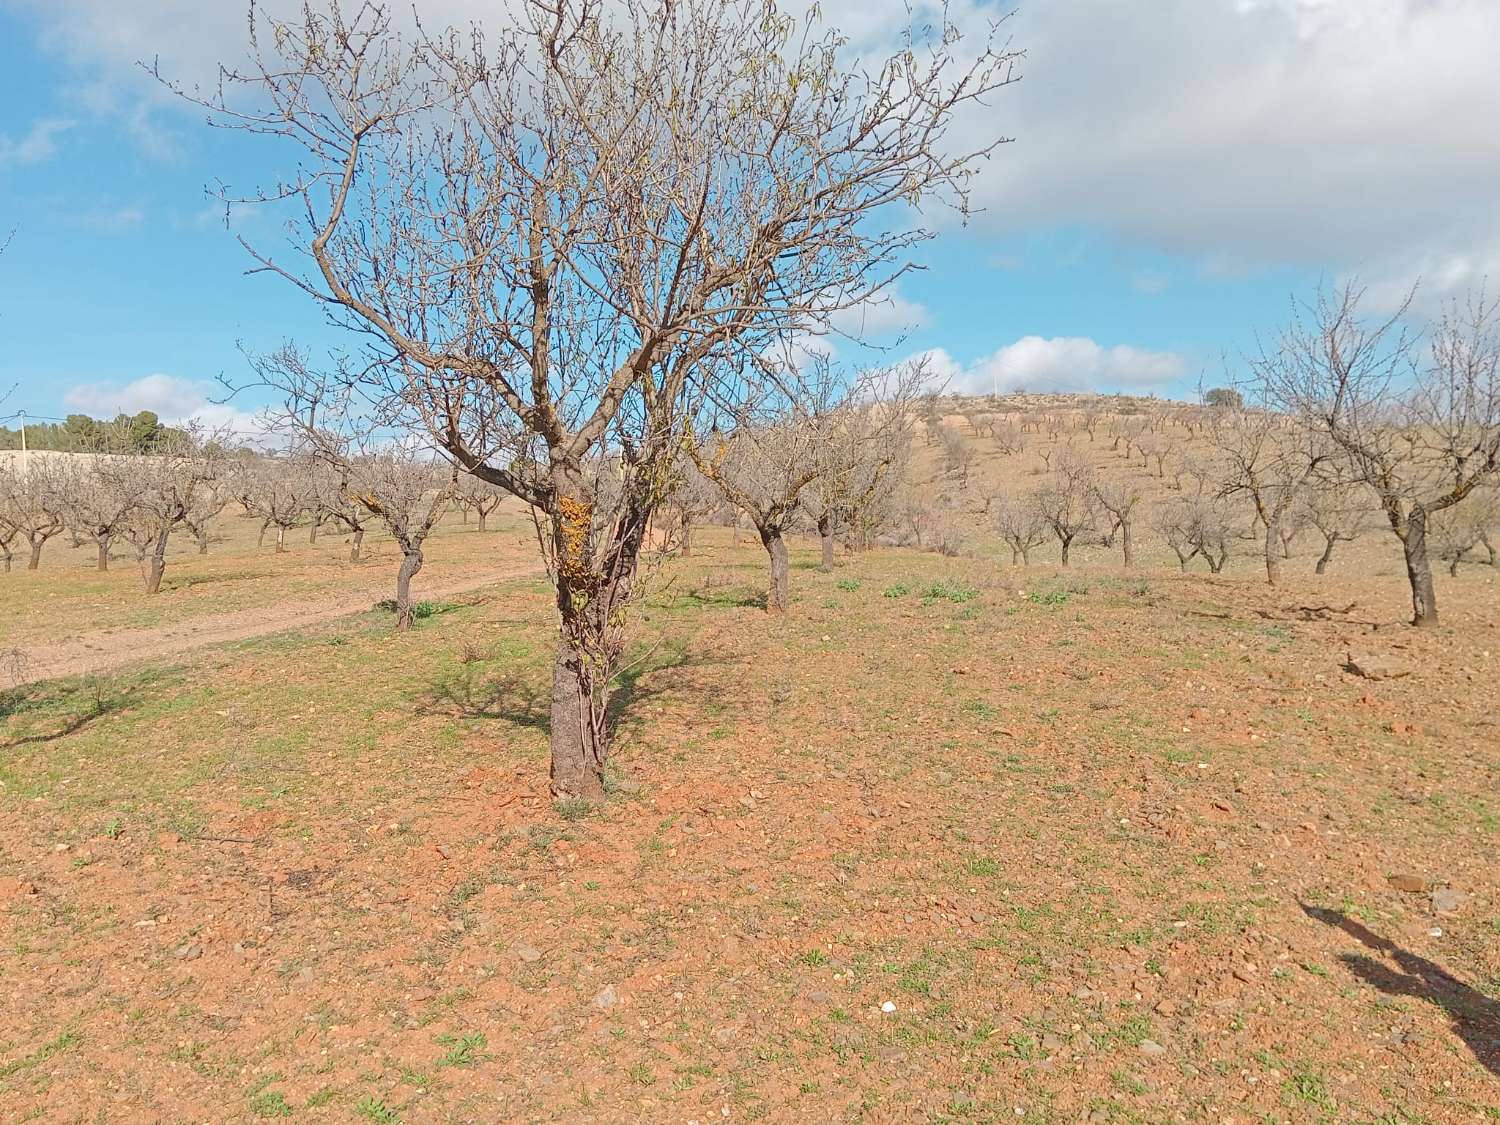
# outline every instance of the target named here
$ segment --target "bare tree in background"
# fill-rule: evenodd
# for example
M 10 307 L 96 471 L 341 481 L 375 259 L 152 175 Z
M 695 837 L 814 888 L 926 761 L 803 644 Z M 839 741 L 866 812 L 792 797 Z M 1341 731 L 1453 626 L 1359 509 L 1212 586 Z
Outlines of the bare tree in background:
M 76 537 L 75 545 L 87 540 L 96 546 L 96 569 L 100 572 L 108 572 L 111 548 L 129 519 L 135 498 L 131 492 L 121 486 L 119 475 L 111 472 L 99 460 L 100 455 L 81 457 L 63 472 L 63 485 L 66 501 L 65 516 Z
M 1047 481 L 1032 493 L 1032 502 L 1061 547 L 1061 566 L 1070 566 L 1070 548 L 1078 536 L 1096 525 L 1095 476 L 1090 465 L 1072 449 L 1064 448 L 1052 460 L 1052 471 Z
M 915 419 L 914 408 L 917 395 L 931 379 L 928 360 L 921 358 L 864 376 L 839 407 L 822 419 L 819 450 L 820 470 L 804 494 L 804 504 L 818 531 L 821 548 L 820 568 L 826 572 L 833 568 L 836 538 L 860 526 L 867 511 L 903 471 L 909 459 Z
M 162 441 L 154 452 L 127 457 L 111 457 L 101 462 L 99 471 L 112 477 L 110 488 L 129 492 L 133 497 L 132 507 L 120 533 L 133 545 L 148 595 L 159 593 L 167 563 L 166 558 L 171 533 L 186 523 L 199 501 L 199 493 L 213 489 L 223 470 L 223 445 L 219 435 L 209 435 L 191 426 L 185 432 Z
M 306 510 L 307 493 L 311 485 L 309 465 L 284 456 L 276 457 L 259 457 L 237 465 L 231 483 L 233 493 L 248 515 L 261 520 L 257 546 L 263 545 L 266 530 L 276 528 L 275 552 L 284 554 L 286 532 L 297 525 Z
M 473 511 L 477 518 L 477 529 L 481 532 L 486 531 L 489 516 L 502 504 L 507 494 L 495 485 L 471 474 L 460 474 L 454 497 L 455 501 L 465 512 Z
M 1051 533 L 1048 523 L 1031 498 L 1008 497 L 998 497 L 993 506 L 993 522 L 997 531 L 1010 548 L 1012 565 L 1029 565 L 1030 551 L 1045 542 Z
M 1338 542 L 1353 542 L 1367 527 L 1368 508 L 1365 499 L 1367 492 L 1360 485 L 1319 485 L 1310 489 L 1303 503 L 1305 518 L 1308 524 L 1315 529 L 1323 541 L 1323 549 L 1315 565 L 1315 574 L 1323 575 L 1333 558 Z
M 456 466 L 433 463 L 419 448 L 387 448 L 375 454 L 342 456 L 338 463 L 346 493 L 382 522 L 403 554 L 395 583 L 395 627 L 399 632 L 410 629 L 413 618 L 410 583 L 422 567 L 424 543 L 450 503 L 460 474 Z
M 693 556 L 693 531 L 712 516 L 726 501 L 720 488 L 701 472 L 690 456 L 683 454 L 674 465 L 673 481 L 669 495 L 669 506 L 676 520 L 676 539 L 679 552 L 684 558 Z
M 308 276 L 261 252 L 260 265 L 300 285 L 366 338 L 377 363 L 355 366 L 362 389 L 390 419 L 424 428 L 459 464 L 529 503 L 546 529 L 545 553 L 556 587 L 560 632 L 551 704 L 552 786 L 555 797 L 600 799 L 610 735 L 608 705 L 645 528 L 664 495 L 712 357 L 759 354 L 770 342 L 825 325 L 833 313 L 860 305 L 907 269 L 906 252 L 924 232 L 873 220 L 875 214 L 937 198 L 963 205 L 966 173 L 994 144 L 948 156 L 947 128 L 955 112 L 1010 82 L 1014 54 L 964 42 L 947 20 L 914 35 L 895 58 L 852 68 L 842 38 L 785 14 L 773 0 L 653 0 L 608 11 L 592 0 L 518 0 L 505 24 L 402 38 L 385 3 L 371 0 L 346 17 L 338 3 L 284 22 L 253 16 L 257 53 L 249 74 L 227 74 L 229 90 L 203 99 L 220 123 L 300 144 L 304 173 L 273 196 L 296 198 L 302 218 L 295 246 L 312 257 Z M 617 512 L 599 519 L 587 469 L 611 456 L 622 466 Z
M 1189 562 L 1199 553 L 1193 535 L 1195 511 L 1195 503 L 1187 499 L 1178 499 L 1154 508 L 1150 514 L 1150 523 L 1177 557 L 1182 572 L 1186 573 Z
M 1415 626 L 1437 625 L 1438 610 L 1428 554 L 1427 527 L 1432 515 L 1457 505 L 1500 471 L 1500 335 L 1496 305 L 1482 291 L 1449 303 L 1429 334 L 1428 356 L 1422 359 L 1414 336 L 1405 326 L 1411 299 L 1389 317 L 1372 319 L 1361 313 L 1362 289 L 1353 283 L 1320 292 L 1312 306 L 1297 309 L 1274 349 L 1264 349 L 1254 365 L 1262 399 L 1291 415 L 1333 449 L 1337 479 L 1363 483 L 1374 490 L 1381 511 L 1403 547 Z
M 796 517 L 802 493 L 823 471 L 820 449 L 823 438 L 823 420 L 797 405 L 779 416 L 759 417 L 745 414 L 729 434 L 714 432 L 694 446 L 693 455 L 700 470 L 720 488 L 727 500 L 750 519 L 769 557 L 770 575 L 765 609 L 774 615 L 786 612 L 790 601 L 790 570 L 789 553 L 785 538 Z
M 24 539 L 29 547 L 27 569 L 33 571 L 39 568 L 45 542 L 66 530 L 68 505 L 68 472 L 57 459 L 33 458 L 24 471 L 14 470 L 0 477 L 0 522 L 14 529 L 18 538 Z
M 1227 406 L 1210 416 L 1209 438 L 1222 457 L 1226 474 L 1219 491 L 1222 496 L 1248 496 L 1264 532 L 1263 555 L 1268 584 L 1275 585 L 1280 581 L 1280 563 L 1287 547 L 1282 535 L 1309 483 L 1315 476 L 1325 456 L 1317 449 L 1309 447 L 1309 431 L 1287 426 L 1285 417 L 1270 410 Z
M 1134 566 L 1134 522 L 1137 509 L 1144 499 L 1144 493 L 1138 483 L 1125 475 L 1093 480 L 1093 491 L 1095 503 L 1112 524 L 1108 538 L 1119 533 L 1124 565 L 1128 569 Z
M 967 487 L 971 468 L 976 454 L 974 443 L 955 427 L 944 424 L 939 429 L 945 472 L 960 477 L 960 487 Z

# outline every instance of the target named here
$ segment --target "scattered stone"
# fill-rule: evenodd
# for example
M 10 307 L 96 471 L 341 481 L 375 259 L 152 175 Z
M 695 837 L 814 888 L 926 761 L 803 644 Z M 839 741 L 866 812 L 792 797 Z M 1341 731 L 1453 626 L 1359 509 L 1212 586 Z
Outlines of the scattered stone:
M 1373 681 L 1401 678 L 1411 674 L 1410 670 L 1402 667 L 1387 659 L 1371 655 L 1357 655 L 1351 652 L 1347 654 L 1344 670 L 1354 675 Z
M 540 960 L 543 955 L 540 951 L 530 944 L 522 942 L 514 946 L 513 951 L 516 957 L 524 963 L 533 963 Z
M 609 985 L 598 992 L 593 998 L 592 1005 L 597 1010 L 604 1011 L 612 1008 L 618 1003 L 618 995 L 614 986 Z
M 25 880 L 18 880 L 15 885 L 15 891 L 17 895 L 24 896 L 34 896 L 39 893 L 35 884 Z
M 810 1003 L 821 1005 L 828 1005 L 832 1003 L 832 996 L 825 991 L 815 990 L 807 993 L 806 998 Z
M 1392 874 L 1387 876 L 1387 883 L 1398 892 L 1407 893 L 1422 893 L 1428 889 L 1429 885 L 1427 880 L 1419 876 L 1411 874 Z
M 614 783 L 614 787 L 617 792 L 628 795 L 635 795 L 640 793 L 644 788 L 642 783 L 631 779 L 619 779 Z
M 901 1061 L 906 1057 L 906 1053 L 904 1049 L 896 1046 L 881 1046 L 876 1049 L 876 1055 L 881 1061 L 888 1062 L 897 1062 Z
M 1247 964 L 1234 969 L 1232 975 L 1236 979 L 1246 983 L 1253 983 L 1255 979 L 1255 966 Z
M 1435 913 L 1442 915 L 1458 913 L 1468 901 L 1468 895 L 1461 891 L 1444 886 L 1433 891 L 1431 897 L 1432 907 Z
M 949 1105 L 953 1107 L 961 1108 L 968 1108 L 974 1104 L 974 1096 L 966 1091 L 954 1091 L 949 1100 Z
M 1159 1057 L 1166 1054 L 1166 1048 L 1156 1041 L 1149 1039 L 1144 1039 L 1139 1045 L 1139 1052 L 1149 1057 Z
M 1176 1014 L 1179 1010 L 1177 1004 L 1169 998 L 1164 998 L 1157 1003 L 1154 1010 L 1159 1014 L 1165 1017 L 1170 1017 Z
M 186 943 L 176 949 L 175 956 L 180 960 L 194 960 L 202 956 L 203 951 L 202 946 L 195 943 Z
M 715 1042 L 721 1046 L 728 1046 L 734 1041 L 738 1033 L 737 1029 L 731 1026 L 726 1026 L 715 1029 L 712 1033 L 712 1037 Z
M 883 1013 L 890 1014 L 896 1012 L 897 1008 L 895 1002 L 887 1000 L 881 1004 L 880 1008 Z

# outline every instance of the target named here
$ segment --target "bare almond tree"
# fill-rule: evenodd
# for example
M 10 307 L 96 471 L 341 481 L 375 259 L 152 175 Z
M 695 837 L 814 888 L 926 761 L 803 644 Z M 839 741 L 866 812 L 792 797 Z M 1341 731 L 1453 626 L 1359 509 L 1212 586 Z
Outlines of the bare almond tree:
M 692 557 L 694 529 L 706 521 L 727 502 L 717 485 L 700 471 L 690 456 L 684 455 L 674 465 L 673 481 L 669 495 L 669 506 L 676 523 L 675 532 L 677 548 L 683 558 Z
M 694 444 L 692 452 L 698 468 L 721 489 L 726 499 L 752 522 L 768 555 L 770 570 L 765 609 L 772 614 L 784 613 L 790 605 L 790 557 L 785 538 L 797 517 L 803 491 L 819 476 L 823 467 L 819 456 L 823 431 L 823 419 L 808 413 L 799 405 L 780 415 L 769 417 L 742 414 L 740 422 L 728 433 L 713 432 Z
M 59 459 L 33 457 L 24 470 L 18 468 L 0 477 L 0 522 L 14 530 L 16 538 L 24 539 L 29 547 L 27 569 L 33 571 L 39 568 L 44 544 L 67 528 L 69 474 Z
M 1010 548 L 1012 565 L 1029 565 L 1031 550 L 1045 542 L 1052 533 L 1049 525 L 1031 498 L 999 497 L 992 506 L 993 523 L 997 531 Z
M 491 483 L 466 472 L 460 476 L 454 497 L 455 502 L 466 512 L 473 511 L 477 518 L 477 529 L 481 532 L 487 531 L 488 517 L 497 510 L 507 497 L 507 493 Z
M 185 524 L 199 502 L 199 493 L 213 489 L 223 470 L 223 435 L 209 435 L 193 426 L 161 441 L 154 451 L 127 457 L 111 457 L 101 461 L 99 471 L 113 478 L 110 487 L 131 493 L 134 501 L 120 534 L 133 546 L 148 595 L 159 593 L 167 564 L 166 559 L 171 533 Z
M 121 487 L 118 475 L 110 472 L 100 459 L 108 455 L 83 455 L 64 472 L 62 481 L 66 502 L 65 516 L 75 537 L 75 545 L 87 540 L 96 546 L 96 569 L 100 572 L 108 572 L 111 548 L 119 537 L 130 516 L 135 497 L 129 490 Z
M 1362 534 L 1368 523 L 1367 493 L 1360 486 L 1332 484 L 1312 487 L 1303 501 L 1306 522 L 1315 529 L 1323 541 L 1324 547 L 1315 565 L 1315 574 L 1323 575 L 1333 558 L 1337 544 L 1341 542 L 1352 542 Z
M 955 427 L 944 424 L 939 427 L 939 431 L 945 472 L 960 477 L 960 487 L 967 487 L 970 472 L 976 453 L 973 442 Z
M 390 447 L 374 454 L 340 454 L 337 462 L 346 494 L 382 522 L 403 554 L 397 574 L 394 599 L 395 627 L 399 632 L 409 630 L 413 621 L 411 582 L 424 564 L 424 543 L 450 504 L 459 475 L 458 467 L 434 462 L 418 446 Z
M 909 463 L 915 421 L 914 407 L 918 393 L 931 379 L 929 362 L 923 357 L 889 368 L 862 374 L 837 408 L 827 413 L 820 428 L 819 471 L 804 493 L 803 504 L 818 531 L 821 547 L 820 568 L 826 572 L 833 568 L 837 537 L 862 526 L 868 534 L 867 512 L 885 495 Z
M 1123 474 L 1093 481 L 1093 491 L 1095 503 L 1111 524 L 1108 537 L 1111 541 L 1115 534 L 1119 534 L 1123 557 L 1123 565 L 1127 568 L 1134 567 L 1134 524 L 1137 511 L 1144 498 L 1143 490 L 1136 481 Z
M 297 199 L 296 248 L 311 259 L 307 274 L 260 250 L 259 265 L 305 289 L 366 340 L 375 362 L 350 368 L 390 421 L 422 428 L 462 466 L 523 500 L 536 512 L 556 590 L 560 629 L 551 707 L 552 789 L 556 797 L 600 799 L 610 734 L 609 701 L 645 528 L 663 498 L 712 358 L 758 355 L 771 341 L 810 330 L 877 294 L 908 267 L 907 251 L 924 232 L 873 217 L 938 197 L 963 205 L 965 174 L 994 144 L 954 153 L 945 136 L 954 113 L 1011 81 L 1014 53 L 964 42 L 946 20 L 913 34 L 893 59 L 852 67 L 843 38 L 785 14 L 774 0 L 655 0 L 606 10 L 598 0 L 517 0 L 504 23 L 404 37 L 383 0 L 369 0 L 347 15 L 340 3 L 308 5 L 296 20 L 255 17 L 251 68 L 228 75 L 224 93 L 202 99 L 220 123 L 300 145 L 300 174 L 267 196 Z M 611 456 L 623 468 L 614 518 L 599 519 L 587 467 Z
M 1285 417 L 1271 410 L 1227 406 L 1210 416 L 1208 436 L 1221 457 L 1225 473 L 1220 489 L 1221 496 L 1245 495 L 1251 502 L 1264 533 L 1263 555 L 1268 584 L 1275 585 L 1280 579 L 1280 562 L 1287 546 L 1283 538 L 1289 520 L 1294 520 L 1297 505 L 1325 458 L 1320 449 L 1311 448 L 1307 429 L 1287 426 Z
M 285 553 L 285 533 L 300 522 L 307 509 L 309 492 L 312 486 L 310 463 L 283 456 L 263 456 L 237 465 L 231 484 L 235 497 L 247 513 L 261 521 L 258 545 L 263 545 L 265 534 L 272 527 L 276 528 L 275 553 Z
M 1070 448 L 1063 448 L 1051 459 L 1052 471 L 1047 480 L 1031 494 L 1031 502 L 1061 546 L 1061 566 L 1069 566 L 1071 546 L 1078 536 L 1096 526 L 1098 513 L 1096 508 L 1095 475 L 1087 461 Z
M 1389 317 L 1371 319 L 1361 312 L 1362 290 L 1354 283 L 1320 292 L 1312 306 L 1297 308 L 1274 348 L 1263 349 L 1255 366 L 1262 399 L 1286 412 L 1333 449 L 1330 476 L 1373 488 L 1381 512 L 1403 547 L 1415 626 L 1437 625 L 1438 610 L 1426 541 L 1430 517 L 1462 502 L 1500 470 L 1500 303 L 1488 300 L 1482 290 L 1448 304 L 1428 334 L 1429 347 L 1424 358 L 1407 323 L 1411 299 Z
M 1150 512 L 1150 523 L 1177 557 L 1181 571 L 1186 573 L 1190 561 L 1199 554 L 1193 533 L 1195 520 L 1195 502 L 1187 499 L 1178 499 L 1157 506 Z

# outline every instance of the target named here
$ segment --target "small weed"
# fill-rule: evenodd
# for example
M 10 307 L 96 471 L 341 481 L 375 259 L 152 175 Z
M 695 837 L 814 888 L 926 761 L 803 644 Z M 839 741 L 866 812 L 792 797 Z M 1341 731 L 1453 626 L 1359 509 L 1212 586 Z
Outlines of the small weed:
M 366 1096 L 357 1102 L 355 1108 L 357 1114 L 361 1117 L 381 1125 L 395 1125 L 400 1119 L 399 1112 L 386 1104 L 383 1100 L 370 1096 Z
M 846 578 L 838 581 L 836 585 L 839 590 L 850 592 L 858 591 L 862 585 L 861 580 L 850 578 Z
M 1027 595 L 1027 600 L 1033 604 L 1053 606 L 1060 606 L 1067 603 L 1069 594 L 1065 591 L 1055 590 L 1044 594 L 1032 592 Z
M 594 803 L 582 798 L 570 798 L 557 801 L 554 805 L 554 809 L 563 820 L 570 822 L 576 822 L 591 817 L 598 811 Z
M 968 874 L 972 876 L 981 877 L 993 876 L 999 873 L 999 864 L 993 859 L 986 857 L 973 857 L 967 861 L 966 868 Z
M 883 596 L 887 598 L 900 598 L 905 596 L 910 592 L 910 588 L 904 583 L 895 583 L 885 588 L 882 592 Z
M 943 579 L 931 583 L 922 593 L 922 603 L 928 605 L 943 600 L 961 604 L 973 600 L 978 594 L 977 590 L 955 580 Z
M 476 1032 L 459 1036 L 448 1034 L 437 1036 L 436 1041 L 439 1045 L 449 1047 L 448 1051 L 436 1061 L 439 1067 L 470 1067 L 491 1057 L 483 1050 L 487 1045 L 487 1039 L 483 1032 Z
M 250 1109 L 253 1115 L 260 1118 L 282 1118 L 292 1116 L 293 1109 L 280 1091 L 264 1090 L 249 1096 Z

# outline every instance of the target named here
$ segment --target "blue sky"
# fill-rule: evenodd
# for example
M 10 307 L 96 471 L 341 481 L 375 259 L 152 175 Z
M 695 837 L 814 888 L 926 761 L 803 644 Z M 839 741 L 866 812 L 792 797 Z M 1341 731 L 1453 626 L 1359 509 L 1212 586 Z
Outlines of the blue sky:
M 1500 95 L 1487 51 L 1500 41 L 1500 5 L 1483 0 L 1160 0 L 1133 6 L 1102 0 L 1038 0 L 1013 16 L 1008 29 L 1027 54 L 1023 80 L 962 128 L 1012 135 L 974 186 L 983 211 L 966 230 L 948 230 L 919 252 L 926 269 L 901 283 L 897 305 L 870 314 L 875 329 L 913 325 L 903 350 L 934 350 L 957 388 L 1092 388 L 1191 397 L 1200 375 L 1219 382 L 1222 354 L 1233 358 L 1284 318 L 1290 293 L 1357 272 L 1386 304 L 1420 275 L 1427 295 L 1461 291 L 1499 264 Z M 192 0 L 0 0 L 0 230 L 16 229 L 0 264 L 0 391 L 17 386 L 0 410 L 44 417 L 150 407 L 170 418 L 195 413 L 241 425 L 254 399 L 216 406 L 214 379 L 245 375 L 237 344 L 267 349 L 290 337 L 312 344 L 330 337 L 316 308 L 281 280 L 244 274 L 249 261 L 204 191 L 217 178 L 248 186 L 267 152 L 252 139 L 210 131 L 133 64 L 153 54 L 190 80 L 243 48 L 243 4 L 204 5 Z M 899 3 L 824 4 L 857 43 L 877 47 Z M 478 0 L 433 0 L 420 6 L 445 19 L 480 9 Z M 960 19 L 988 20 L 997 9 L 976 0 L 955 6 Z M 269 216 L 246 216 L 247 232 L 271 234 Z

